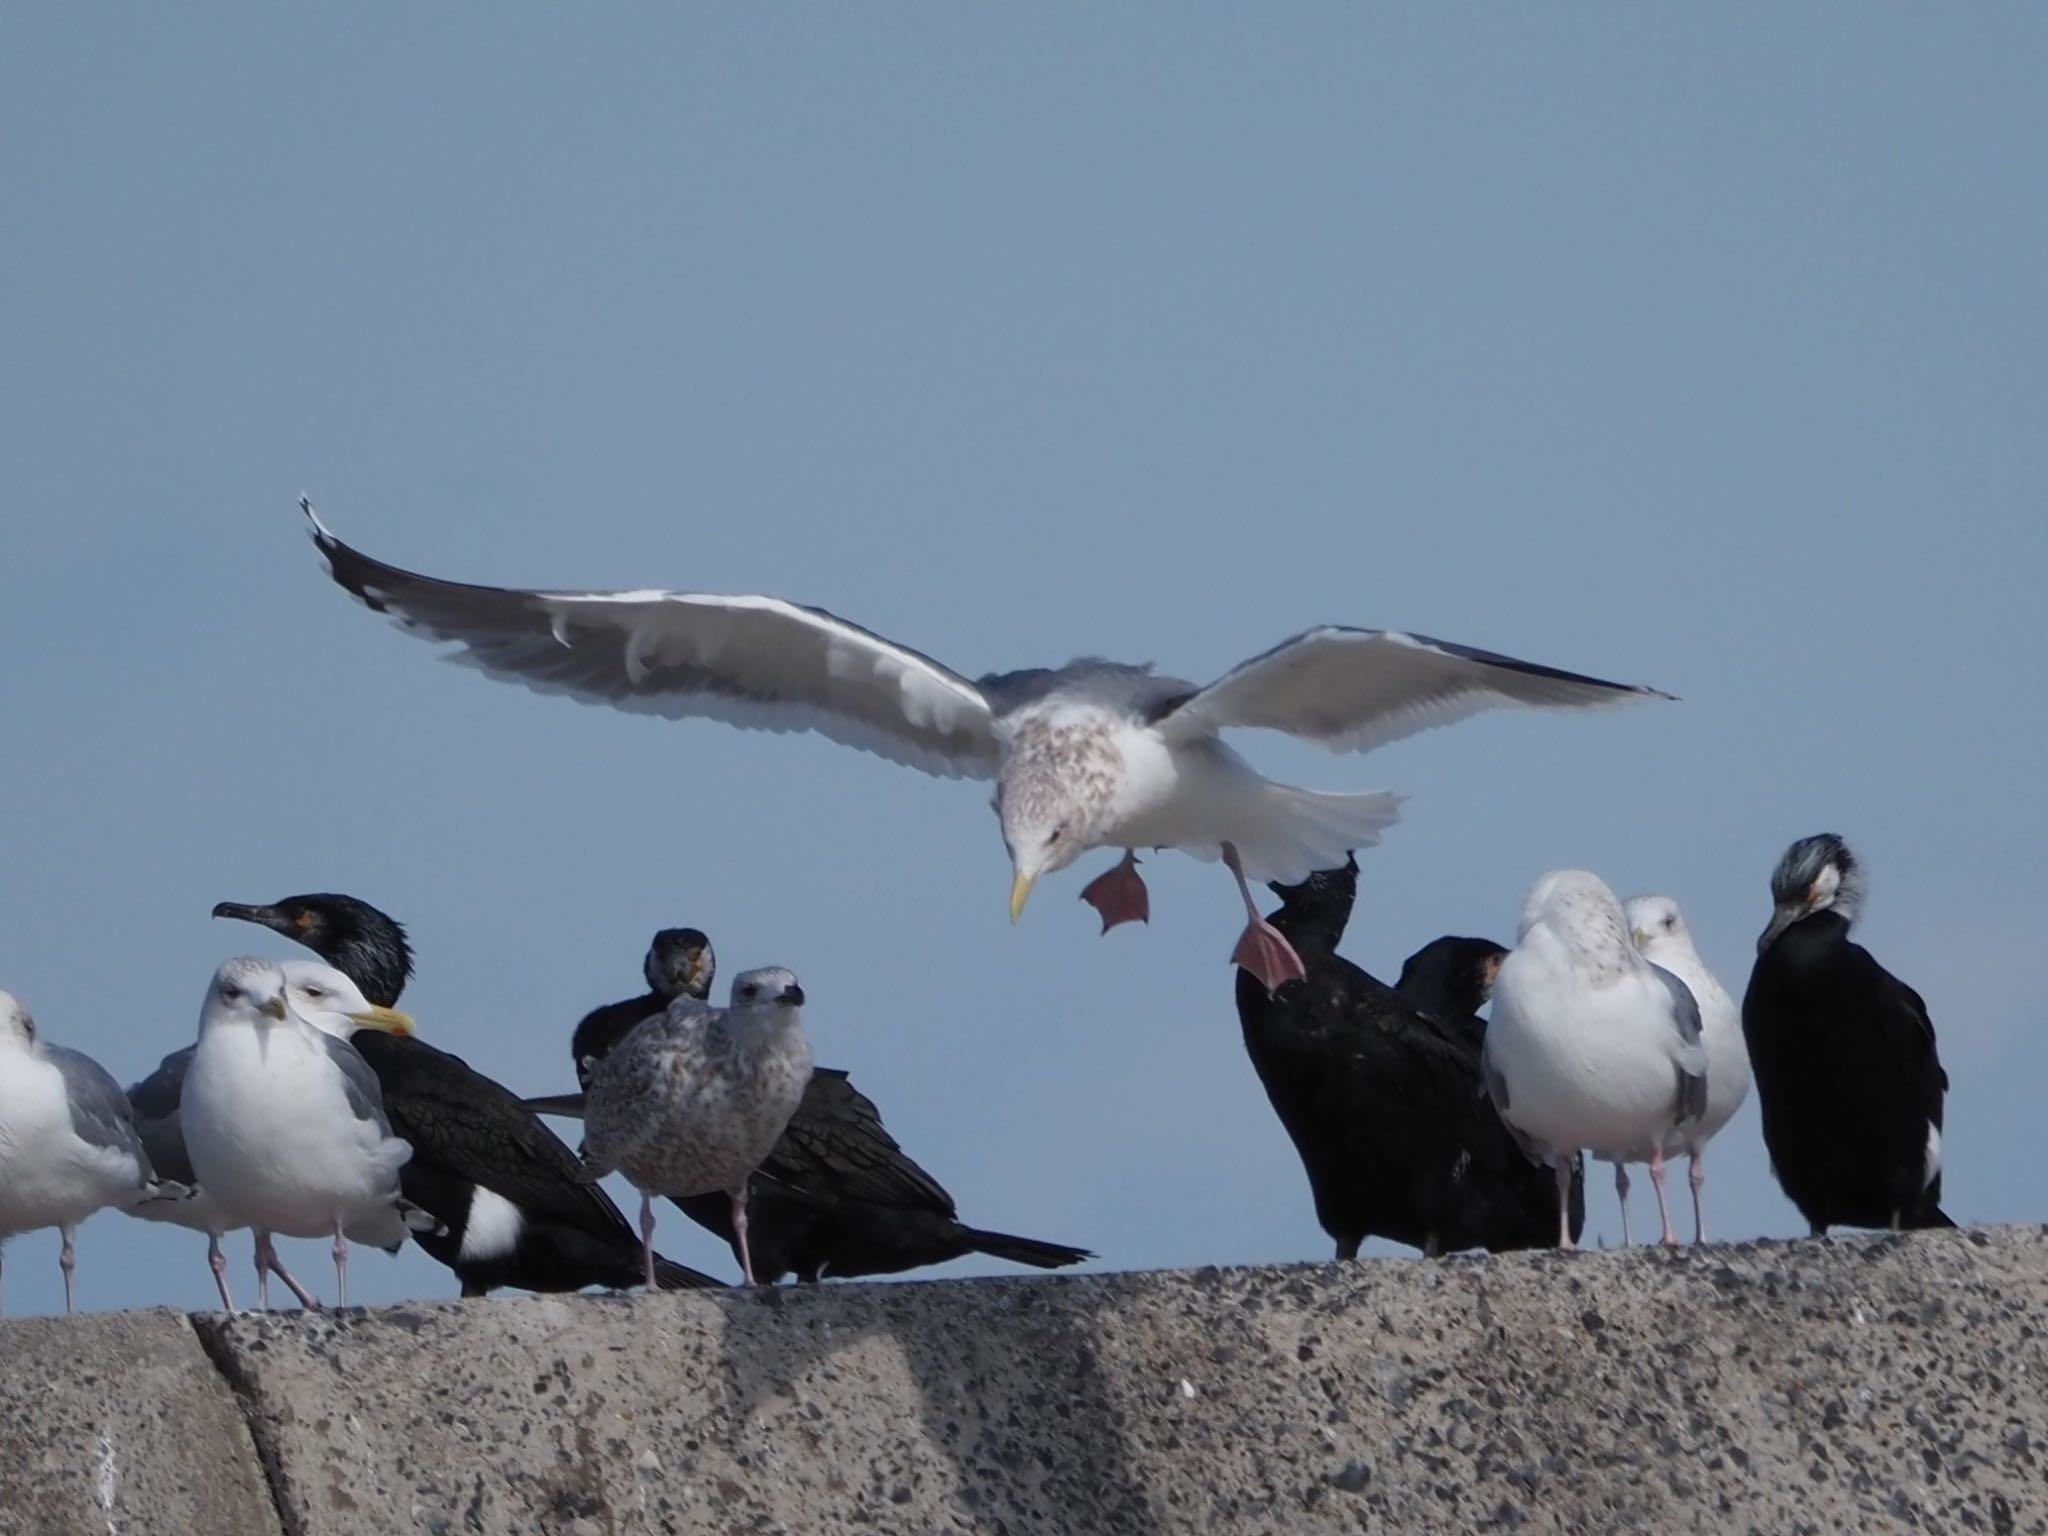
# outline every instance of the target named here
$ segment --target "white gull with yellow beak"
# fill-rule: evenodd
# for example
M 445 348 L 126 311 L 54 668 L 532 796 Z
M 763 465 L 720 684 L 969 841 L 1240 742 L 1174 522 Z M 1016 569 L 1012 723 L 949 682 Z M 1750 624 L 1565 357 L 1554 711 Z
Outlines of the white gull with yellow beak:
M 1499 704 L 1583 708 L 1663 695 L 1404 632 L 1329 626 L 1307 630 L 1202 686 L 1138 667 L 1088 657 L 1062 666 L 968 676 L 826 611 L 768 596 L 644 591 L 515 590 L 440 580 L 376 561 L 338 540 L 300 501 L 336 584 L 412 633 L 456 646 L 447 658 L 537 690 L 640 712 L 782 732 L 808 730 L 938 776 L 997 780 L 996 807 L 1013 866 L 1010 912 L 1019 917 L 1035 881 L 1095 848 L 1123 848 L 1125 857 L 1081 892 L 1109 927 L 1150 916 L 1134 850 L 1172 847 L 1231 867 L 1248 921 L 1232 958 L 1271 988 L 1304 974 L 1291 945 L 1259 915 L 1247 881 L 1299 882 L 1315 871 L 1340 867 L 1396 819 L 1398 798 L 1388 793 L 1317 793 L 1269 782 L 1218 738 L 1224 728 L 1270 729 L 1356 753 Z
M 289 978 L 280 965 L 251 956 L 226 961 L 215 975 L 202 1010 L 198 1042 L 182 1086 L 180 1119 L 194 1172 L 202 1187 L 230 1216 L 254 1229 L 260 1304 L 267 1306 L 267 1276 L 284 1273 L 272 1246 L 272 1236 L 333 1237 L 338 1299 L 344 1305 L 348 1239 L 392 1249 L 409 1231 L 437 1225 L 399 1197 L 398 1170 L 411 1156 L 410 1144 L 390 1134 L 376 1077 L 349 1042 L 322 1031 L 293 1008 Z M 335 1001 L 332 1011 L 360 1025 L 410 1030 L 409 1019 L 368 1002 L 342 973 L 329 970 L 323 982 Z

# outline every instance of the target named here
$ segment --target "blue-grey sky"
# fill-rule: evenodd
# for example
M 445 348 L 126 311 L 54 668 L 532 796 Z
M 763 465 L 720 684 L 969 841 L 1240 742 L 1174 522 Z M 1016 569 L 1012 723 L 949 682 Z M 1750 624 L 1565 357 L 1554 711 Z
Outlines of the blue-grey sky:
M 293 509 L 304 490 L 343 537 L 400 565 L 487 583 L 766 591 L 823 605 L 973 673 L 1099 652 L 1205 678 L 1311 622 L 1405 626 L 1682 695 L 1612 716 L 1492 715 L 1358 758 L 1258 735 L 1236 743 L 1270 774 L 1317 787 L 1406 791 L 1405 820 L 1370 854 L 1346 951 L 1380 974 L 1444 930 L 1512 937 L 1525 885 L 1565 863 L 1680 899 L 1710 965 L 1740 994 L 1779 851 L 1798 834 L 1841 830 L 1870 870 L 1865 941 L 1929 999 L 1951 1077 L 1947 1207 L 1965 1220 L 2040 1216 L 2032 1132 L 2048 1057 L 2031 969 L 2040 943 L 2048 385 L 2048 18 L 2036 10 L 1293 7 L 703 7 L 619 13 L 436 7 L 291 17 L 266 9 L 16 9 L 0 25 L 0 719 L 0 983 L 127 1082 L 187 1039 L 218 960 L 290 947 L 208 910 L 322 887 L 359 893 L 409 924 L 421 958 L 407 1001 L 428 1037 L 524 1091 L 568 1081 L 567 1031 L 586 1007 L 631 993 L 653 928 L 702 925 L 729 969 L 774 961 L 801 973 L 819 1060 L 848 1068 L 975 1223 L 1094 1246 L 1116 1268 L 1325 1256 L 1298 1164 L 1242 1052 L 1226 958 L 1240 913 L 1218 866 L 1152 859 L 1153 924 L 1103 937 L 1076 892 L 1107 854 L 1044 884 L 1016 929 L 986 786 L 937 781 L 826 742 L 625 716 L 535 696 L 447 665 L 331 588 Z M 82 1305 L 210 1304 L 201 1238 L 103 1213 L 80 1232 Z M 1729 1238 L 1802 1228 L 1768 1175 L 1752 1101 L 1710 1155 L 1709 1226 Z M 8 1243 L 5 1309 L 61 1307 L 53 1232 Z M 451 1276 L 415 1253 L 353 1265 L 356 1299 L 454 1294 Z M 662 1247 L 725 1274 L 725 1251 L 671 1214 Z M 288 1244 L 287 1262 L 331 1293 L 322 1244 Z M 1597 1234 L 1617 1230 L 1604 1180 L 1591 1200 Z

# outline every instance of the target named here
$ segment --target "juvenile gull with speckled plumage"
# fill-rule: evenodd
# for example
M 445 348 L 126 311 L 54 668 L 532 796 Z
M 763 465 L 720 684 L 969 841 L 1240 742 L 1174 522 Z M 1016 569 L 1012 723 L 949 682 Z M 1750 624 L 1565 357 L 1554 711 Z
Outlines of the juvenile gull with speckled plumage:
M 598 1172 L 620 1171 L 642 1194 L 640 1219 L 648 1290 L 656 1290 L 653 1251 L 654 1195 L 680 1197 L 717 1192 L 728 1194 L 745 1280 L 756 1283 L 747 1238 L 746 1196 L 749 1178 L 774 1147 L 800 1103 L 814 1064 L 800 1014 L 805 995 L 792 972 L 773 967 L 746 971 L 734 979 L 729 1007 L 720 1010 L 685 995 L 661 1016 L 638 1025 L 590 1071 L 585 1107 L 585 1158 Z
M 1102 659 L 967 678 L 927 656 L 821 610 L 772 597 L 647 590 L 620 592 L 518 590 L 449 582 L 378 562 L 336 539 L 300 501 L 335 582 L 409 631 L 457 646 L 448 658 L 535 689 L 640 712 L 784 732 L 809 730 L 939 776 L 996 779 L 996 809 L 1013 866 L 1011 917 L 1019 917 L 1035 881 L 1097 847 L 1124 849 L 1122 860 L 1081 892 L 1109 927 L 1150 916 L 1135 850 L 1172 847 L 1231 868 L 1248 920 L 1232 958 L 1270 988 L 1303 975 L 1299 956 L 1257 910 L 1248 881 L 1298 883 L 1316 871 L 1336 868 L 1398 818 L 1394 794 L 1314 792 L 1269 782 L 1219 738 L 1225 728 L 1275 729 L 1339 750 L 1360 752 L 1496 705 L 1589 707 L 1663 695 L 1410 633 L 1332 626 L 1309 629 L 1203 686 Z

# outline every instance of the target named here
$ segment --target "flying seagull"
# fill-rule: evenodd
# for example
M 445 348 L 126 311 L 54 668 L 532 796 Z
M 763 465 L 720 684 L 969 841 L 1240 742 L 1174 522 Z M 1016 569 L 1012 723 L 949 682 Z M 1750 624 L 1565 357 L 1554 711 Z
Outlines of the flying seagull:
M 1822 834 L 1797 841 L 1784 853 L 1771 879 L 1774 913 L 1763 935 L 1740 1014 L 1758 1090 L 1765 1144 L 1778 1180 L 1818 1237 L 1836 1224 L 1892 1230 L 1954 1226 L 1940 1206 L 1944 1097 L 1949 1082 L 1939 1060 L 1931 1017 L 1922 998 L 1849 937 L 1864 895 L 1861 865 L 1838 835 Z
M 88 1216 L 110 1205 L 132 1210 L 147 1202 L 176 1203 L 189 1193 L 182 1185 L 158 1179 L 118 1084 L 90 1056 L 43 1041 L 28 1010 L 11 994 L 0 990 L 0 1242 L 17 1233 L 52 1225 L 61 1233 L 60 1259 L 67 1313 L 74 1312 L 75 1228 Z
M 1099 658 L 970 678 L 923 654 L 827 612 L 775 597 L 648 590 L 609 592 L 509 589 L 445 581 L 378 562 L 336 539 L 302 498 L 314 541 L 338 585 L 409 632 L 457 647 L 448 658 L 534 689 L 640 712 L 782 732 L 809 730 L 937 776 L 996 780 L 995 806 L 1014 871 L 1009 912 L 1017 920 L 1036 881 L 1096 848 L 1122 848 L 1123 858 L 1081 892 L 1108 928 L 1150 915 L 1136 850 L 1172 847 L 1231 869 L 1248 921 L 1231 958 L 1271 989 L 1304 973 L 1292 946 L 1260 916 L 1248 881 L 1297 883 L 1372 843 L 1397 819 L 1399 797 L 1388 793 L 1317 793 L 1267 781 L 1219 737 L 1226 728 L 1277 729 L 1337 750 L 1361 752 L 1496 705 L 1585 707 L 1669 696 L 1401 631 L 1324 626 L 1302 632 L 1205 686 Z
M 1706 1109 L 1707 1068 L 1698 1007 L 1682 981 L 1637 953 L 1617 898 L 1596 875 L 1564 869 L 1543 875 L 1527 894 L 1517 946 L 1500 964 L 1481 1060 L 1487 1089 L 1506 1124 L 1554 1162 L 1561 1211 L 1569 1195 L 1569 1158 L 1580 1148 L 1607 1162 L 1647 1161 L 1663 1219 L 1663 1241 L 1675 1245 L 1666 1199 L 1663 1150 L 1671 1132 L 1699 1119 Z M 1560 1220 L 1559 1248 L 1574 1247 L 1572 1235 Z

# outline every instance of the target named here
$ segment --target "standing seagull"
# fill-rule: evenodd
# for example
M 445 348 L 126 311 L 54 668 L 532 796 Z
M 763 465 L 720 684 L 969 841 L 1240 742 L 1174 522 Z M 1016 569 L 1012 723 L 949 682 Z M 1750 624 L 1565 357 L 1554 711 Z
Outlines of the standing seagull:
M 1938 1059 L 1933 1025 L 1923 1000 L 1849 937 L 1864 894 L 1860 865 L 1839 835 L 1823 834 L 1802 839 L 1788 848 L 1772 876 L 1773 916 L 1763 935 L 1742 1008 L 1742 1025 L 1757 1083 L 1765 1142 L 1779 1183 L 1819 1237 L 1835 1224 L 1898 1230 L 1955 1225 L 1940 1208 L 1943 1107 L 1948 1078 Z
M 688 997 L 676 1001 L 661 1018 L 641 1024 L 595 1068 L 587 1098 L 585 1158 L 598 1172 L 621 1171 L 641 1192 L 641 1225 L 647 1287 L 655 1290 L 652 1195 L 683 1196 L 715 1192 L 728 1195 L 745 1280 L 757 1283 L 748 1244 L 747 1182 L 784 1131 L 810 1080 L 813 1062 L 800 1015 L 805 996 L 795 976 L 784 968 L 764 968 L 743 973 L 734 981 L 729 1008 L 715 1009 Z
M 1700 958 L 1675 900 L 1664 895 L 1631 897 L 1624 910 L 1634 944 L 1645 957 L 1682 981 L 1697 1003 L 1701 1018 L 1701 1043 L 1707 1057 L 1706 1108 L 1700 1118 L 1675 1131 L 1664 1143 L 1665 1156 L 1686 1155 L 1695 1219 L 1695 1243 L 1706 1242 L 1701 1196 L 1704 1181 L 1703 1148 L 1731 1119 L 1748 1095 L 1751 1072 L 1738 1009 L 1729 994 Z M 1616 1164 L 1617 1180 L 1625 1191 L 1624 1167 Z M 1627 1225 L 1624 1193 L 1624 1232 Z
M 1150 916 L 1135 850 L 1172 847 L 1230 868 L 1248 919 L 1232 957 L 1270 989 L 1302 975 L 1299 956 L 1258 913 L 1248 880 L 1296 883 L 1371 843 L 1398 818 L 1396 795 L 1310 792 L 1267 781 L 1219 738 L 1225 728 L 1276 729 L 1338 750 L 1363 751 L 1500 704 L 1582 708 L 1662 695 L 1399 631 L 1324 626 L 1301 633 L 1204 686 L 1098 658 L 969 679 L 935 660 L 821 610 L 774 598 L 648 590 L 619 592 L 531 591 L 447 582 L 377 562 L 333 537 L 302 498 L 315 542 L 340 587 L 410 631 L 458 646 L 449 658 L 538 690 L 675 718 L 702 717 L 772 731 L 810 730 L 938 776 L 996 779 L 995 805 L 1013 868 L 1010 915 L 1019 918 L 1035 881 L 1095 848 L 1123 848 L 1123 859 L 1081 892 L 1109 927 Z
M 188 1193 L 181 1185 L 159 1182 L 117 1083 L 91 1057 L 41 1041 L 30 1013 L 12 994 L 0 990 L 0 1240 L 27 1230 L 56 1225 L 61 1235 L 60 1257 L 67 1314 L 74 1312 L 75 1227 L 91 1214 L 110 1205 L 130 1210 L 148 1201 L 179 1199 Z
M 1664 1145 L 1672 1130 L 1698 1119 L 1706 1107 L 1707 1067 L 1697 1006 L 1682 982 L 1636 952 L 1617 898 L 1596 875 L 1566 869 L 1543 875 L 1527 893 L 1517 946 L 1501 964 L 1482 1056 L 1487 1088 L 1504 1120 L 1554 1163 L 1560 1203 L 1560 1248 L 1575 1246 L 1562 1217 L 1569 1191 L 1572 1154 L 1582 1148 L 1604 1161 L 1648 1161 L 1663 1220 L 1663 1242 L 1675 1245 L 1664 1185 Z
M 393 1249 L 412 1230 L 431 1230 L 437 1223 L 401 1198 L 397 1172 L 412 1153 L 407 1143 L 391 1136 L 375 1077 L 353 1046 L 318 1029 L 292 1011 L 281 967 L 251 956 L 228 960 L 217 971 L 202 1009 L 199 1040 L 182 1088 L 181 1117 L 194 1171 L 204 1187 L 233 1215 L 254 1229 L 260 1305 L 268 1307 L 267 1276 L 283 1272 L 272 1242 L 273 1233 L 310 1238 L 332 1234 L 338 1303 L 344 1306 L 348 1239 Z M 346 999 L 340 1009 L 359 1023 L 392 1024 L 391 1012 L 357 996 Z
M 802 1282 L 897 1273 L 977 1253 L 1040 1269 L 1063 1268 L 1094 1256 L 1084 1249 L 968 1226 L 958 1219 L 956 1203 L 942 1185 L 904 1151 L 884 1125 L 877 1106 L 841 1070 L 815 1066 L 801 1101 L 780 1138 L 748 1186 L 749 1253 L 757 1279 L 770 1284 L 792 1273 Z M 598 1063 L 641 1021 L 660 1016 L 676 997 L 708 998 L 716 959 L 707 936 L 692 927 L 657 932 L 644 959 L 649 994 L 593 1009 L 577 1024 L 571 1047 L 579 1082 L 586 1090 Z M 717 1192 L 672 1198 L 685 1214 L 739 1252 L 728 1199 Z M 582 1118 L 584 1093 L 526 1100 L 538 1112 Z
M 640 1283 L 640 1241 L 614 1202 L 590 1177 L 573 1152 L 505 1087 L 425 1041 L 361 1028 L 334 1000 L 294 985 L 293 1002 L 307 1019 L 350 1040 L 375 1074 L 391 1129 L 414 1149 L 398 1176 L 404 1198 L 433 1216 L 444 1230 L 415 1232 L 420 1247 L 456 1274 L 464 1297 L 482 1296 L 503 1285 L 549 1293 L 596 1285 L 624 1289 Z M 221 903 L 213 914 L 257 922 L 312 948 L 378 1004 L 394 1004 L 412 971 L 413 955 L 401 925 L 379 909 L 352 896 L 316 892 L 260 906 Z M 720 1281 L 657 1256 L 656 1273 L 664 1289 L 717 1287 Z M 294 983 L 327 968 L 289 961 L 282 967 Z

